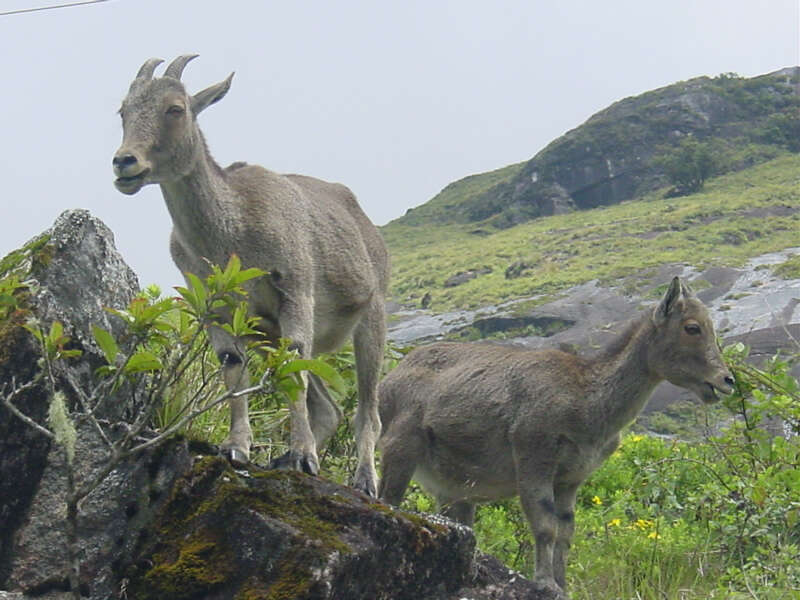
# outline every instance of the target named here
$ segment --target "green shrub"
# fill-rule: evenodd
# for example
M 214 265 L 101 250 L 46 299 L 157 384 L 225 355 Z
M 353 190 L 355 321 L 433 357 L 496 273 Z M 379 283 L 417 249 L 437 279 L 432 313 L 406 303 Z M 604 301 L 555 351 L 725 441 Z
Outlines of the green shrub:
M 668 180 L 674 187 L 670 192 L 669 196 L 679 196 L 691 194 L 701 190 L 706 180 L 716 171 L 716 161 L 709 143 L 701 142 L 692 137 L 686 137 L 676 148 L 661 156 L 656 162 L 664 171 Z

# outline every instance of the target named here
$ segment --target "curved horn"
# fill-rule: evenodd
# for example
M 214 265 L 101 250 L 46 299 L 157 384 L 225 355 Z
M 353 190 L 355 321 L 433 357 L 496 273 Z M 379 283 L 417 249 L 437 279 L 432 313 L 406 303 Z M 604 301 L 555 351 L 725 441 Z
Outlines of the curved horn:
M 164 77 L 171 77 L 180 80 L 183 71 L 187 63 L 198 56 L 197 54 L 190 54 L 186 55 L 182 55 L 173 60 L 166 69 L 164 73 Z
M 151 58 L 146 61 L 139 70 L 136 76 L 136 80 L 141 79 L 148 80 L 152 78 L 155 68 L 164 60 L 157 58 Z

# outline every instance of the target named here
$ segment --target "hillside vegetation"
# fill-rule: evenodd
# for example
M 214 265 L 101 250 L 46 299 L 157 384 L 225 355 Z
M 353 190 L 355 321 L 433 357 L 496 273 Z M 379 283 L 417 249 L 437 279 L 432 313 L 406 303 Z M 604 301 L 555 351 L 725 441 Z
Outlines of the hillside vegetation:
M 702 267 L 714 265 L 741 266 L 749 257 L 797 245 L 800 216 L 800 156 L 783 149 L 777 157 L 756 166 L 708 179 L 702 192 L 678 198 L 665 198 L 666 186 L 620 204 L 540 218 L 505 230 L 476 229 L 475 224 L 443 224 L 409 225 L 397 220 L 382 229 L 392 256 L 391 296 L 399 303 L 418 305 L 424 294 L 430 294 L 430 308 L 437 312 L 455 308 L 476 308 L 516 298 L 543 294 L 547 298 L 574 285 L 596 279 L 609 282 L 665 264 L 676 263 Z M 456 274 L 470 271 L 485 272 L 457 286 L 445 287 L 446 280 Z

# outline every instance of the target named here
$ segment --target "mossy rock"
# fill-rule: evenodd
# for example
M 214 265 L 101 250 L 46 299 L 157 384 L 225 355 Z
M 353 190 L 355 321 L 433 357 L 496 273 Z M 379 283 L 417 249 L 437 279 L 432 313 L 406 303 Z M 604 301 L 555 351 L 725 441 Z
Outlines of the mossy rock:
M 169 598 L 176 600 L 223 598 L 255 600 L 293 600 L 325 598 L 429 598 L 432 589 L 442 593 L 455 591 L 468 579 L 475 541 L 469 529 L 451 524 L 443 524 L 395 510 L 346 487 L 295 472 L 250 470 L 237 472 L 221 457 L 205 457 L 197 460 L 191 472 L 178 482 L 167 505 L 142 542 L 133 565 L 126 571 L 128 596 L 143 600 Z

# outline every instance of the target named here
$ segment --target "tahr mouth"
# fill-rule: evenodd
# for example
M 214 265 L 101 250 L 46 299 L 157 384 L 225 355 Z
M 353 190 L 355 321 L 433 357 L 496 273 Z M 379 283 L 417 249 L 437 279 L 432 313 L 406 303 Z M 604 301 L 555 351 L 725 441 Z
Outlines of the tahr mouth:
M 704 403 L 710 404 L 720 401 L 720 394 L 727 395 L 734 391 L 729 387 L 725 389 L 709 382 L 703 382 L 701 397 Z
M 145 169 L 134 176 L 121 176 L 116 179 L 114 183 L 118 190 L 127 194 L 132 194 L 138 191 L 145 183 L 145 179 L 151 170 Z
M 713 384 L 706 382 L 705 385 L 705 392 L 703 395 L 703 401 L 710 404 L 719 401 L 719 396 L 717 390 Z

